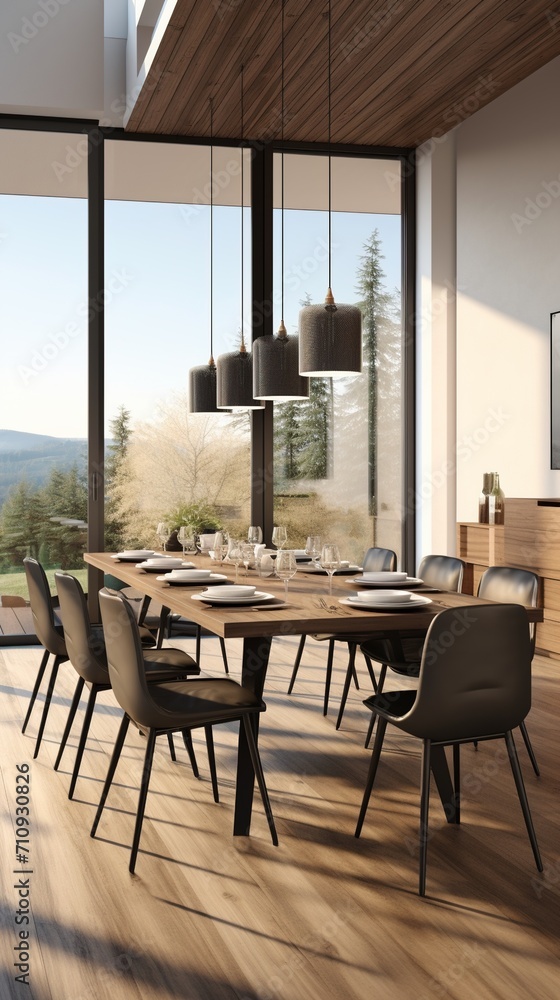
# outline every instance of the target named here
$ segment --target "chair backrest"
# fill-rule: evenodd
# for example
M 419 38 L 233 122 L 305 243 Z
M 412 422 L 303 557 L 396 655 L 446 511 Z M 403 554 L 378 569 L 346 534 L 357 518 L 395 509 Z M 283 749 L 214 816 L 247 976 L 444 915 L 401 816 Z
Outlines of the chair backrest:
M 417 736 L 435 741 L 469 740 L 507 732 L 519 726 L 529 711 L 531 703 L 531 652 L 526 612 L 517 604 L 479 605 L 445 610 L 434 619 L 428 631 L 422 657 L 417 697 L 411 710 L 401 721 L 402 728 Z
M 26 601 L 23 597 L 16 595 L 0 595 L 0 607 L 12 607 L 26 607 Z
M 451 592 L 460 592 L 463 580 L 464 562 L 459 558 L 442 555 L 428 555 L 421 560 L 418 570 L 418 575 L 428 586 Z
M 109 685 L 109 677 L 104 642 L 100 630 L 93 632 L 84 593 L 80 583 L 74 576 L 63 572 L 55 572 L 55 579 L 64 626 L 64 634 L 69 658 L 76 671 L 87 683 Z
M 397 557 L 395 551 L 384 548 L 372 547 L 367 550 L 364 556 L 362 564 L 364 571 L 374 572 L 387 571 L 396 571 L 397 567 Z
M 502 603 L 518 603 L 522 605 L 536 607 L 538 595 L 538 577 L 533 572 L 512 567 L 494 566 L 487 569 L 481 577 L 478 588 L 478 597 Z M 533 654 L 536 641 L 536 625 L 530 625 L 530 631 L 532 650 Z
M 138 628 L 133 611 L 128 603 L 119 594 L 111 593 L 104 587 L 99 593 L 100 611 L 103 625 L 110 681 L 116 700 L 126 713 L 139 725 L 153 726 L 154 704 L 149 694 L 145 673 L 143 656 Z
M 41 644 L 53 655 L 63 656 L 67 655 L 64 639 L 55 628 L 54 615 L 49 586 L 44 569 L 38 561 L 31 557 L 25 557 L 23 561 L 25 570 L 35 632 Z

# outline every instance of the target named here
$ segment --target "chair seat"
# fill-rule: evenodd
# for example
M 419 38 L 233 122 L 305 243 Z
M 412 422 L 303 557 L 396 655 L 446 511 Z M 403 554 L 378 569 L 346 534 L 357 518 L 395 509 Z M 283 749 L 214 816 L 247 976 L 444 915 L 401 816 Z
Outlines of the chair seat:
M 391 691 L 390 693 L 378 695 L 373 695 L 364 701 L 365 706 L 390 721 L 404 717 L 411 709 L 416 699 L 418 691 L 414 690 L 404 690 L 402 691 Z
M 160 681 L 172 681 L 179 677 L 200 675 L 200 668 L 194 659 L 181 650 L 168 648 L 142 650 L 147 682 Z
M 154 704 L 152 713 L 147 707 L 142 719 L 136 720 L 140 727 L 166 729 L 179 729 L 187 726 L 192 727 L 204 725 L 210 720 L 214 723 L 238 719 L 240 712 L 254 711 L 259 712 L 265 709 L 264 703 L 253 692 L 226 678 L 213 678 L 181 682 L 177 681 L 150 685 L 150 698 Z
M 392 638 L 369 640 L 361 645 L 362 651 L 379 663 L 386 663 L 396 672 L 409 676 L 418 676 L 424 642 L 424 638 L 407 638 L 405 634 Z

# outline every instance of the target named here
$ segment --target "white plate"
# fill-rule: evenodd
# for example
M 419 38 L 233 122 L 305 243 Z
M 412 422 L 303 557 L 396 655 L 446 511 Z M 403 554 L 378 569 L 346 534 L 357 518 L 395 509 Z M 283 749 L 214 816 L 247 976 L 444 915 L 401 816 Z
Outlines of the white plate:
M 190 567 L 177 560 L 159 560 L 153 563 L 147 562 L 140 562 L 137 567 L 147 572 L 156 572 L 161 574 L 165 569 L 185 569 Z
M 390 584 L 391 589 L 407 588 L 411 586 L 418 586 L 423 584 L 423 580 L 419 578 L 407 577 L 402 583 L 389 581 L 381 582 L 373 581 L 365 579 L 363 576 L 358 576 L 344 582 L 356 584 L 361 586 L 386 589 L 388 584 Z
M 379 590 L 372 594 L 371 590 L 361 590 L 356 593 L 354 599 L 363 603 L 370 603 L 374 600 L 376 603 L 391 604 L 401 604 L 410 601 L 413 595 L 411 591 L 406 591 L 401 589 Z
M 111 555 L 112 559 L 125 562 L 123 561 L 139 562 L 155 556 L 154 550 L 143 550 L 133 554 L 124 552 Z
M 175 578 L 170 574 L 166 574 L 155 578 L 160 582 L 164 582 L 174 586 L 203 586 L 210 582 L 214 584 L 220 584 L 226 581 L 229 577 L 219 574 L 210 574 L 210 576 L 203 579 L 179 579 Z
M 257 591 L 250 597 L 233 599 L 229 598 L 227 599 L 216 594 L 209 595 L 204 593 L 191 595 L 191 599 L 211 604 L 247 605 L 266 602 L 275 599 L 276 595 L 264 592 Z
M 361 610 L 392 611 L 400 611 L 408 609 L 423 607 L 432 603 L 432 599 L 422 595 L 417 594 L 401 604 L 391 603 L 377 603 L 373 594 L 371 603 L 363 600 L 356 600 L 355 598 L 349 597 L 339 599 L 339 603 Z
M 375 571 L 364 569 L 364 577 L 376 583 L 381 583 L 385 586 L 391 586 L 397 583 L 404 583 L 407 577 L 407 573 L 403 571 L 391 571 L 387 570 L 383 571 Z

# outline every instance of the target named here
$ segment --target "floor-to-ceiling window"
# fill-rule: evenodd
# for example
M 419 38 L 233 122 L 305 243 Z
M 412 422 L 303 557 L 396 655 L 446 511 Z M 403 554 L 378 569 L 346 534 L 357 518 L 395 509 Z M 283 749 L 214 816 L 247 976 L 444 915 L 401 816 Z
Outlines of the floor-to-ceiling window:
M 363 315 L 363 374 L 342 379 L 312 378 L 309 401 L 274 404 L 274 523 L 287 525 L 289 545 L 302 546 L 310 533 L 340 544 L 342 558 L 359 560 L 369 545 L 389 546 L 401 556 L 403 476 L 403 357 L 401 267 L 401 190 L 399 161 L 348 157 L 332 157 L 332 279 L 335 301 L 359 306 Z M 284 153 L 284 319 L 289 334 L 298 332 L 298 311 L 307 304 L 324 302 L 328 280 L 328 157 Z M 274 239 L 274 330 L 281 319 L 281 154 L 275 154 Z
M 55 568 L 69 569 L 86 579 L 82 555 L 85 545 L 87 510 L 86 462 L 87 440 L 87 340 L 88 316 L 87 265 L 87 182 L 84 156 L 68 161 L 68 150 L 77 137 L 68 134 L 0 130 L 0 325 L 2 344 L 2 384 L 0 394 L 0 595 L 28 597 L 22 561 L 27 554 L 41 559 L 52 587 Z
M 248 413 L 190 413 L 187 395 L 189 369 L 208 362 L 210 354 L 210 147 L 204 146 L 108 140 L 105 147 L 105 285 L 114 292 L 106 298 L 105 319 L 106 547 L 162 546 L 155 529 L 161 522 L 173 529 L 189 524 L 198 529 L 221 527 L 235 534 L 246 532 L 250 521 L 250 423 Z M 241 334 L 241 150 L 215 146 L 213 156 L 213 358 L 239 347 Z M 246 340 L 250 343 L 251 292 L 250 157 L 246 152 L 244 167 L 244 319 Z

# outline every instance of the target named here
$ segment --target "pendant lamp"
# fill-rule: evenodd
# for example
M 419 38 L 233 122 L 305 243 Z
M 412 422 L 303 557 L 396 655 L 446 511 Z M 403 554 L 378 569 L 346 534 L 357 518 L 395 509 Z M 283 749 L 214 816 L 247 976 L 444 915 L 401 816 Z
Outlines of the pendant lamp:
M 241 70 L 241 237 L 241 342 L 239 350 L 220 355 L 217 360 L 217 409 L 226 409 L 235 411 L 257 409 L 263 408 L 265 404 L 253 397 L 253 361 L 251 353 L 247 351 L 244 339 L 244 158 L 243 137 L 244 133 L 243 96 L 243 64 Z
M 209 413 L 218 412 L 217 401 L 217 376 L 216 367 L 213 356 L 213 143 L 213 103 L 211 97 L 209 101 L 210 107 L 210 357 L 207 365 L 197 366 L 190 369 L 188 382 L 189 412 L 194 413 Z
M 299 374 L 299 339 L 297 335 L 288 336 L 284 321 L 284 151 L 281 156 L 281 292 L 282 298 L 281 319 L 277 335 L 264 335 L 256 338 L 253 345 L 253 384 L 255 398 L 283 402 L 309 398 L 309 379 Z M 281 106 L 282 142 L 284 139 L 284 14 L 285 0 L 282 0 L 281 41 Z
M 328 289 L 324 304 L 303 307 L 299 315 L 299 370 L 301 375 L 337 378 L 362 372 L 362 312 L 357 306 L 336 304 L 333 296 L 331 275 L 332 265 L 332 212 L 331 189 L 332 185 L 331 152 L 331 0 L 329 0 L 328 11 L 328 236 Z

